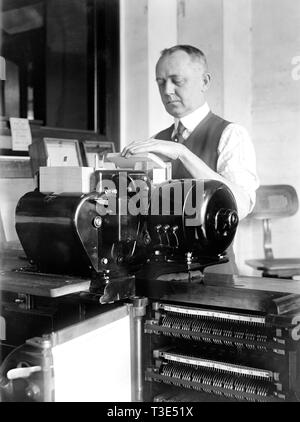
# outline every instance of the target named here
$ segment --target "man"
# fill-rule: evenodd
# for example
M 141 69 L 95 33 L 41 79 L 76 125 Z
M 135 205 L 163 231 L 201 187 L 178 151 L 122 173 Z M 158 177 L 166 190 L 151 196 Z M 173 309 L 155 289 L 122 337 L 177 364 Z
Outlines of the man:
M 240 220 L 246 216 L 252 209 L 255 203 L 255 192 L 258 186 L 258 178 L 256 174 L 256 163 L 254 149 L 250 138 L 246 130 L 240 125 L 228 122 L 211 112 L 205 98 L 205 93 L 209 87 L 211 78 L 208 72 L 206 58 L 202 51 L 192 46 L 186 45 L 179 45 L 163 50 L 156 66 L 156 79 L 164 106 L 167 112 L 174 117 L 174 124 L 146 141 L 131 142 L 122 152 L 123 156 L 127 157 L 133 154 L 140 154 L 149 152 L 162 155 L 173 161 L 172 178 L 190 178 L 219 180 L 228 186 L 234 195 L 236 200 Z M 221 265 L 210 270 L 221 272 L 238 273 L 235 265 L 233 252 L 231 249 L 229 256 L 231 264 L 226 266 Z

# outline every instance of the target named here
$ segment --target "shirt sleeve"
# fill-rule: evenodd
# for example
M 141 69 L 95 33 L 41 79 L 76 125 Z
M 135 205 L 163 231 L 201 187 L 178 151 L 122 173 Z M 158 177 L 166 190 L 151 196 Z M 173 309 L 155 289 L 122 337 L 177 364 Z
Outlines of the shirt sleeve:
M 226 179 L 239 186 L 249 198 L 249 202 L 245 205 L 245 200 L 240 197 L 236 197 L 238 208 L 243 210 L 243 214 L 246 215 L 252 210 L 255 204 L 256 196 L 256 190 L 259 185 L 259 180 L 256 169 L 256 157 L 254 147 L 249 134 L 243 126 L 235 123 L 231 123 L 223 131 L 219 144 L 218 149 L 217 172 Z

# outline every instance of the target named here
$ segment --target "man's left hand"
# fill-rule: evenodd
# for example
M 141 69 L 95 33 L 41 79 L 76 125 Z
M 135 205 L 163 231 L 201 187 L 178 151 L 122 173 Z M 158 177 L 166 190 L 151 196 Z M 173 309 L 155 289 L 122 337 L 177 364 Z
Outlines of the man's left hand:
M 180 144 L 170 141 L 161 140 L 153 138 L 151 138 L 144 141 L 134 141 L 124 148 L 121 154 L 124 157 L 129 157 L 132 155 L 138 154 L 149 153 L 149 152 L 159 154 L 164 156 L 172 160 L 176 160 L 183 153 L 184 145 Z

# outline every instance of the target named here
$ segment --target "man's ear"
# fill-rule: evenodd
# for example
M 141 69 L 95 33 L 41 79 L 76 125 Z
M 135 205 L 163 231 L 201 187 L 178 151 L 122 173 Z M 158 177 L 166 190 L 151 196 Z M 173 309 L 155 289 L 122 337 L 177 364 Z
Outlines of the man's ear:
M 204 72 L 203 79 L 203 92 L 204 92 L 209 88 L 211 80 L 211 74 L 207 72 L 205 74 Z

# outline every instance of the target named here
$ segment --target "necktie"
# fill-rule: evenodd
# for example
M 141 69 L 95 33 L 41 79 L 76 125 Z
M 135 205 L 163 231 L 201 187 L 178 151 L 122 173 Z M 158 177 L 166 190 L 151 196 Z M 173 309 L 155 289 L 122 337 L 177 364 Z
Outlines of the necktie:
M 184 140 L 183 133 L 186 128 L 184 126 L 181 122 L 180 119 L 179 121 L 176 132 L 175 133 L 173 136 L 172 140 L 179 143 L 183 143 L 185 139 Z

